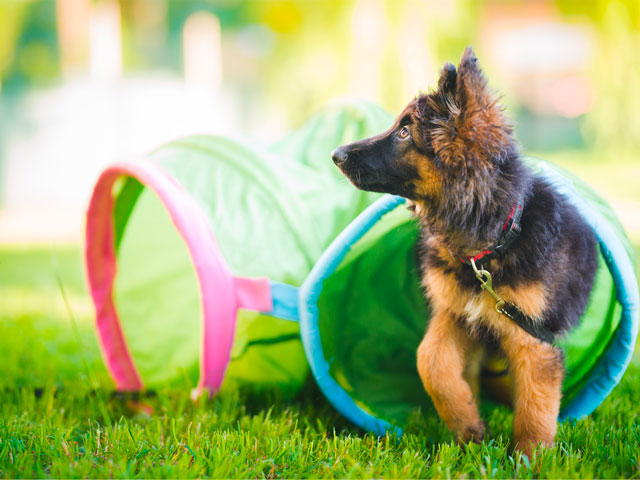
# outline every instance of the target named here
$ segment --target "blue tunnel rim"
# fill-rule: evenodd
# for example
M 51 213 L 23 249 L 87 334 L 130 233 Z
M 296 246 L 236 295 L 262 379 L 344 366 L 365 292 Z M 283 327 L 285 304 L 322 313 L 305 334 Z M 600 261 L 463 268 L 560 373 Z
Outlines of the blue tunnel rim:
M 640 311 L 640 299 L 633 265 L 620 239 L 606 219 L 580 195 L 570 181 L 549 165 L 541 162 L 541 175 L 573 204 L 595 233 L 605 262 L 614 280 L 617 300 L 622 307 L 620 322 L 607 350 L 583 387 L 560 413 L 559 420 L 575 420 L 591 414 L 605 399 L 620 381 L 632 358 L 638 331 L 638 315 Z M 382 436 L 387 432 L 402 434 L 401 428 L 373 415 L 361 408 L 349 394 L 331 376 L 328 363 L 324 355 L 319 327 L 319 316 L 318 301 L 322 291 L 323 283 L 338 267 L 353 245 L 367 233 L 379 219 L 406 201 L 403 197 L 384 195 L 366 209 L 341 232 L 320 257 L 299 290 L 300 335 L 312 372 L 322 392 L 335 408 L 353 423 L 366 430 Z

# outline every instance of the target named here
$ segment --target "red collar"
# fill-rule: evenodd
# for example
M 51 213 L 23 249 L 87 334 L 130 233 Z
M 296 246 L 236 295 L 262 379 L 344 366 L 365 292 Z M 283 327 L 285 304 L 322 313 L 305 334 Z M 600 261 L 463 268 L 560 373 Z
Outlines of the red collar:
M 471 264 L 471 258 L 476 262 L 482 259 L 486 261 L 496 258 L 501 258 L 512 243 L 517 239 L 521 232 L 521 228 L 520 221 L 522 214 L 523 207 L 522 203 L 516 203 L 511 209 L 510 213 L 503 226 L 501 234 L 497 244 L 492 247 L 481 252 L 473 256 L 459 258 L 464 263 Z

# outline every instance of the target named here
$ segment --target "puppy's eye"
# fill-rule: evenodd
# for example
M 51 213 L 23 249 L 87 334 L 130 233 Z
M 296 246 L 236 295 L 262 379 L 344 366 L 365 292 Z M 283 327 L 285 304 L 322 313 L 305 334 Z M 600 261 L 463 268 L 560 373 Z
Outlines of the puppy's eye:
M 405 126 L 398 132 L 399 137 L 403 139 L 407 138 L 408 137 L 410 133 L 409 129 Z

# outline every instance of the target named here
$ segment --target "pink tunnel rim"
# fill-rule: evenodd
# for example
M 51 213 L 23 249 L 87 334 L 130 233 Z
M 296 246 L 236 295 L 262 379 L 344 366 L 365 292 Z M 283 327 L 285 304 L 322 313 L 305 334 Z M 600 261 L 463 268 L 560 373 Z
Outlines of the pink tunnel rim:
M 245 308 L 265 312 L 271 311 L 273 307 L 268 279 L 264 278 L 251 279 L 234 277 L 220 251 L 207 218 L 197 203 L 175 179 L 154 163 L 117 163 L 104 170 L 96 184 L 87 209 L 86 228 L 85 261 L 89 286 L 96 311 L 96 319 L 99 341 L 105 363 L 118 389 L 125 391 L 143 389 L 144 385 L 127 347 L 114 301 L 113 290 L 117 267 L 114 239 L 113 208 L 113 186 L 118 179 L 124 176 L 135 178 L 157 195 L 167 210 L 174 225 L 187 245 L 197 276 L 201 298 L 202 320 L 199 382 L 195 393 L 199 394 L 206 389 L 212 394 L 219 390 L 229 363 L 235 328 L 237 308 Z

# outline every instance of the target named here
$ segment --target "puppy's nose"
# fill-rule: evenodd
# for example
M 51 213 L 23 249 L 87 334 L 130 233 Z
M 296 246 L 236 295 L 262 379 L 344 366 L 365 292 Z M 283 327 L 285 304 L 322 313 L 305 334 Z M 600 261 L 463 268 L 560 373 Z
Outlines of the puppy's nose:
M 347 151 L 343 147 L 339 147 L 333 151 L 331 155 L 334 163 L 338 166 L 340 166 L 345 163 L 348 157 Z

